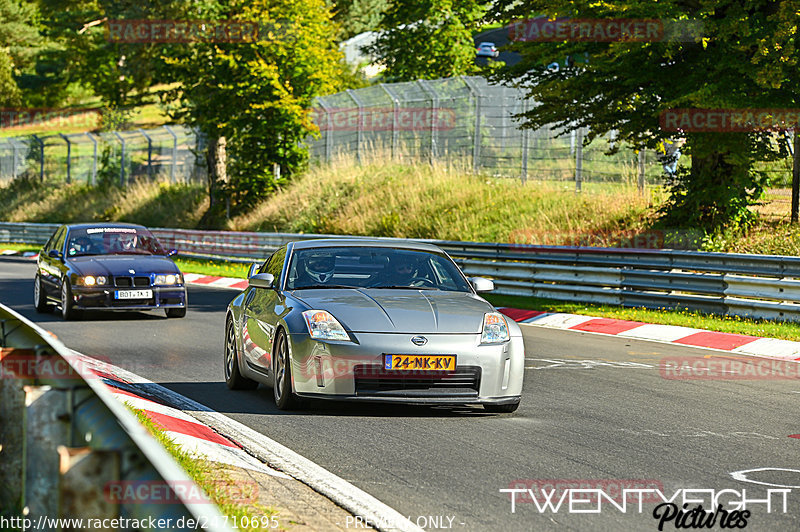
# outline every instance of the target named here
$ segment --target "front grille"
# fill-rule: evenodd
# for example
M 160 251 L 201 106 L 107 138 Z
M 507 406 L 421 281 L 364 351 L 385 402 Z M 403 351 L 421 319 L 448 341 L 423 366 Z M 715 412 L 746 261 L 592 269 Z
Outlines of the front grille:
M 117 287 L 150 287 L 150 278 L 142 276 L 133 277 L 123 276 L 119 276 L 114 278 L 114 285 Z
M 480 388 L 481 368 L 473 366 L 458 367 L 452 372 L 428 372 L 414 371 L 392 372 L 386 371 L 380 366 L 359 365 L 354 367 L 355 391 L 357 396 L 416 397 L 477 397 Z

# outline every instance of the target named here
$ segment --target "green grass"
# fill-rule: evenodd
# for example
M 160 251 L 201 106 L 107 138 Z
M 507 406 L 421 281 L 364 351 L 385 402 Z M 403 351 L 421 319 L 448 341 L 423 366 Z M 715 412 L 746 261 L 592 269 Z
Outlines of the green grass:
M 4 243 L 0 242 L 0 251 L 5 250 L 12 250 L 22 252 L 29 251 L 38 252 L 42 246 L 29 244 L 9 243 Z
M 200 459 L 185 451 L 171 439 L 164 434 L 162 427 L 151 420 L 143 410 L 136 409 L 126 403 L 129 409 L 135 414 L 139 421 L 164 447 L 173 457 L 195 483 L 206 492 L 218 507 L 222 514 L 236 519 L 236 523 L 242 523 L 242 518 L 246 518 L 245 522 L 257 522 L 261 518 L 277 515 L 277 511 L 257 503 L 251 503 L 245 504 L 241 501 L 231 497 L 231 494 L 241 493 L 235 482 L 224 470 L 214 463 L 204 459 Z M 261 531 L 258 526 L 248 528 L 239 526 L 238 530 L 249 531 Z
M 696 311 L 618 307 L 610 305 L 590 304 L 567 302 L 532 297 L 493 295 L 484 295 L 493 305 L 551 312 L 559 312 L 619 319 L 649 323 L 689 327 L 713 331 L 782 339 L 796 341 L 800 341 L 800 323 L 757 320 L 732 316 L 720 316 L 707 314 Z
M 221 261 L 205 260 L 179 256 L 174 258 L 174 261 L 183 273 L 195 273 L 205 275 L 236 278 L 245 278 L 250 264 Z

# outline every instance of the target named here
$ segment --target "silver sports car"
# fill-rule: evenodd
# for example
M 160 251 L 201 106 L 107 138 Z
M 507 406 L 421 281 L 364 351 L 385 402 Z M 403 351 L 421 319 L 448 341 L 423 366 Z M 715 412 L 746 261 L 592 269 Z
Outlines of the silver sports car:
M 228 306 L 225 330 L 224 376 L 229 389 L 252 389 L 262 383 L 272 387 L 278 408 L 290 409 L 299 397 L 447 405 L 482 404 L 489 412 L 513 412 L 519 406 L 524 370 L 523 339 L 518 325 L 501 314 L 477 293 L 494 289 L 492 281 L 481 278 L 467 279 L 446 252 L 433 245 L 361 239 L 325 239 L 290 243 L 280 248 L 261 265 L 252 265 L 248 285 Z

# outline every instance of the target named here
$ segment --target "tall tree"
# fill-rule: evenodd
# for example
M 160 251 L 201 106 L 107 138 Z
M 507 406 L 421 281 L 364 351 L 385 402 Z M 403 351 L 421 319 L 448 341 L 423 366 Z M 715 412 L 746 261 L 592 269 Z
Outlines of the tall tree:
M 221 189 L 232 201 L 234 210 L 250 206 L 274 189 L 277 183 L 273 168 L 278 167 L 282 178 L 287 178 L 302 167 L 306 160 L 305 140 L 315 130 L 310 113 L 315 96 L 338 91 L 346 69 L 336 42 L 337 29 L 323 0 L 231 0 L 219 14 L 220 19 L 256 22 L 261 28 L 256 42 L 223 43 L 219 42 L 194 45 L 176 53 L 169 61 L 172 80 L 180 84 L 167 99 L 180 102 L 173 115 L 203 130 L 216 153 L 209 162 L 212 172 L 212 189 Z M 227 147 L 227 184 L 217 183 L 220 177 L 213 172 L 223 154 L 221 144 Z
M 487 9 L 488 3 L 476 0 L 393 0 L 382 17 L 379 37 L 369 50 L 386 67 L 385 78 L 391 81 L 402 81 L 440 78 L 473 73 L 479 70 L 475 63 L 475 49 L 472 35 L 478 29 Z
M 29 1 L 17 0 L 0 0 L 0 107 L 9 107 L 22 105 L 25 96 L 20 87 L 19 79 L 33 68 L 37 53 L 41 50 L 45 43 L 39 32 L 38 23 L 38 12 L 35 4 Z
M 340 32 L 339 39 L 346 40 L 363 32 L 377 30 L 381 21 L 383 13 L 388 7 L 389 3 L 388 0 L 338 0 L 333 3 L 332 7 L 334 12 L 334 20 L 339 24 Z
M 747 207 L 757 201 L 768 181 L 764 174 L 756 170 L 756 162 L 784 156 L 785 150 L 769 132 L 676 132 L 659 129 L 659 116 L 665 110 L 677 108 L 771 108 L 798 107 L 800 84 L 797 39 L 800 4 L 797 0 L 713 0 L 644 2 L 628 0 L 597 2 L 589 0 L 497 0 L 492 15 L 507 22 L 525 19 L 535 14 L 576 19 L 658 19 L 673 28 L 699 21 L 701 33 L 682 37 L 667 33 L 662 39 L 649 42 L 591 42 L 587 39 L 563 39 L 559 42 L 515 42 L 514 47 L 522 56 L 522 61 L 499 75 L 497 79 L 524 87 L 537 106 L 526 114 L 526 125 L 531 128 L 554 122 L 568 130 L 586 126 L 592 130 L 586 141 L 613 130 L 636 147 L 659 149 L 667 141 L 682 137 L 686 142 L 682 152 L 691 156 L 691 168 L 683 168 L 671 184 L 671 195 L 663 212 L 665 224 L 703 227 L 711 231 L 727 225 L 745 225 L 754 217 Z M 565 56 L 588 58 L 558 72 L 549 72 L 544 65 Z

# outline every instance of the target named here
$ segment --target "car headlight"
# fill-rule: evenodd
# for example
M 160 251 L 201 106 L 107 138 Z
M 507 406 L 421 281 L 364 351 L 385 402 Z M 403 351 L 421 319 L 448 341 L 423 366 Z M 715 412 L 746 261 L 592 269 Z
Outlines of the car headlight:
M 302 313 L 306 322 L 310 336 L 314 339 L 331 340 L 340 340 L 349 341 L 350 337 L 339 322 L 327 311 L 315 310 L 309 310 Z
M 173 274 L 159 274 L 155 276 L 154 283 L 156 285 L 174 285 L 179 283 L 180 279 L 179 275 Z
M 104 276 L 87 276 L 79 278 L 79 284 L 86 286 L 105 285 L 108 279 Z
M 496 313 L 486 313 L 484 317 L 483 329 L 481 337 L 481 344 L 488 344 L 501 343 L 507 341 L 510 337 L 507 323 L 505 318 L 502 314 L 494 312 Z

